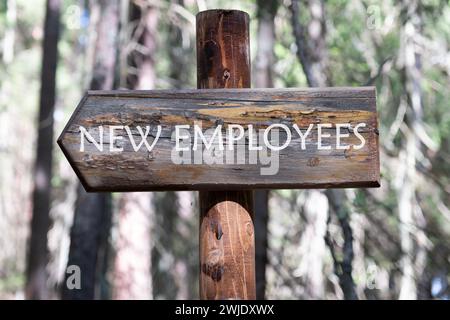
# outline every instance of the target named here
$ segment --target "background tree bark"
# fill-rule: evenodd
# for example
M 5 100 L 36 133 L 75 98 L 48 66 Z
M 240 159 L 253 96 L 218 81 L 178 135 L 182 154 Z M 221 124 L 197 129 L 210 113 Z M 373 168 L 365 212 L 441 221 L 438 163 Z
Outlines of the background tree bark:
M 260 88 L 269 88 L 274 86 L 273 79 L 273 65 L 275 61 L 274 53 L 275 37 L 275 25 L 274 21 L 279 4 L 278 0 L 257 0 L 257 14 L 258 22 L 257 41 L 258 45 L 255 62 L 254 75 L 253 76 L 255 87 Z M 268 262 L 267 256 L 268 236 L 269 207 L 268 203 L 269 199 L 269 190 L 257 190 L 254 192 L 255 212 L 254 222 L 255 228 L 255 239 L 256 299 L 265 299 L 266 275 L 266 266 Z
M 109 259 L 108 241 L 112 215 L 111 204 L 111 195 L 107 193 L 86 193 L 81 185 L 79 185 L 74 220 L 71 232 L 71 241 L 68 265 L 78 265 L 81 271 L 81 290 L 71 290 L 63 283 L 63 299 L 84 299 L 105 298 L 109 293 L 104 291 L 106 279 L 101 279 L 105 270 L 104 265 Z M 119 0 L 90 0 L 90 12 L 96 26 L 94 61 L 90 90 L 113 90 L 115 79 L 117 55 L 117 42 L 119 30 Z
M 418 35 L 422 35 L 422 6 L 420 1 L 402 1 L 401 17 L 403 22 L 401 26 L 401 44 L 399 57 L 404 79 L 404 98 L 408 107 L 406 125 L 403 129 L 404 139 L 404 144 L 399 156 L 403 165 L 398 172 L 398 200 L 400 243 L 402 249 L 401 266 L 402 275 L 400 287 L 399 299 L 406 300 L 417 300 L 418 286 L 425 268 L 424 261 L 426 257 L 425 242 L 426 236 L 423 232 L 426 224 L 416 197 L 417 179 L 416 165 L 422 151 L 419 133 L 423 124 L 422 71 L 421 51 L 415 39 Z
M 48 261 L 47 234 L 50 224 L 51 177 L 52 177 L 53 127 L 54 121 L 53 116 L 55 104 L 56 88 L 56 74 L 58 55 L 57 47 L 59 38 L 60 24 L 60 0 L 47 0 L 44 33 L 39 110 L 36 159 L 34 172 L 33 213 L 31 224 L 31 233 L 29 243 L 27 269 L 26 298 L 31 299 L 49 299 L 49 292 L 47 282 L 47 273 L 46 269 Z
M 291 12 L 292 26 L 297 48 L 297 55 L 302 66 L 309 86 L 314 87 L 332 86 L 331 76 L 329 76 L 326 47 L 326 40 L 325 7 L 323 0 L 310 0 L 306 1 L 309 10 L 310 20 L 306 27 L 299 21 L 299 16 L 300 12 L 298 0 L 292 0 L 290 8 Z M 350 216 L 349 212 L 345 205 L 346 198 L 345 191 L 338 189 L 328 189 L 325 193 L 332 211 L 337 215 L 344 239 L 343 251 L 343 257 L 342 262 L 338 260 L 332 240 L 328 231 L 326 234 L 326 243 L 330 249 L 335 268 L 335 272 L 339 279 L 340 286 L 343 292 L 345 299 L 357 299 L 357 296 L 354 283 L 352 276 L 353 242 L 352 230 L 349 222 Z M 312 193 L 319 192 L 313 190 L 307 193 Z
M 155 195 L 151 193 L 134 192 L 132 193 L 121 193 L 119 201 L 119 209 L 117 223 L 119 237 L 117 242 L 116 251 L 114 277 L 114 299 L 152 299 L 154 283 L 151 252 L 154 246 L 155 221 L 154 207 Z M 135 69 L 134 73 L 128 75 L 127 87 L 134 90 L 154 89 L 156 80 L 155 60 L 158 17 L 159 10 L 150 4 L 131 1 L 129 9 L 129 21 L 135 25 L 133 29 L 132 38 L 130 45 L 134 48 L 128 56 L 131 66 Z

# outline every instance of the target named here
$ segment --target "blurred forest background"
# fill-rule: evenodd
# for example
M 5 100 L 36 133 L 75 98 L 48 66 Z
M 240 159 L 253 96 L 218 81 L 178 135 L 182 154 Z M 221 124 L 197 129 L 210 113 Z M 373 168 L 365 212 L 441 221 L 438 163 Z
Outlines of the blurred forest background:
M 380 189 L 349 189 L 337 191 L 289 190 L 259 191 L 256 196 L 257 296 L 271 299 L 450 299 L 450 104 L 450 2 L 441 0 L 302 0 L 231 1 L 219 0 L 0 0 L 0 299 L 46 298 L 181 299 L 198 298 L 198 221 L 197 194 L 192 192 L 85 194 L 55 141 L 86 89 L 160 89 L 196 87 L 195 41 L 195 14 L 202 10 L 218 8 L 244 10 L 251 15 L 252 87 L 358 86 L 375 84 L 378 94 L 382 180 Z M 64 290 L 67 264 L 81 265 L 83 289 L 77 292 Z M 70 242 L 72 225 L 78 226 Z

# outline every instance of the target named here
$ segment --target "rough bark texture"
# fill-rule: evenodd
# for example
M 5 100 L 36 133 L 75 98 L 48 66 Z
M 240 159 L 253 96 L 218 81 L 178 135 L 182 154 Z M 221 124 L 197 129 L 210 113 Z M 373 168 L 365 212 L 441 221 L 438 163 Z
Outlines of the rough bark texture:
M 279 0 L 257 0 L 257 6 L 258 28 L 258 44 L 255 63 L 255 69 L 253 78 L 255 87 L 260 88 L 268 88 L 273 87 L 273 71 L 272 67 L 275 62 L 274 52 L 275 38 L 275 27 L 274 20 L 279 4 Z M 265 299 L 266 276 L 267 254 L 268 241 L 267 240 L 269 213 L 268 203 L 269 199 L 269 190 L 256 190 L 254 194 L 255 204 L 255 213 L 254 221 L 255 229 L 255 247 L 256 269 L 256 299 Z
M 108 259 L 108 240 L 111 221 L 111 210 L 110 203 L 111 199 L 109 194 L 87 194 L 80 186 L 71 234 L 71 241 L 68 265 L 76 265 L 80 267 L 81 273 L 81 290 L 69 289 L 63 284 L 63 299 L 92 299 L 104 296 L 103 286 L 100 278 L 104 271 L 102 264 Z M 99 16 L 96 27 L 96 35 L 93 73 L 90 88 L 94 90 L 105 90 L 112 89 L 114 84 L 117 46 L 117 38 L 119 26 L 119 0 L 100 0 L 92 4 L 91 10 Z
M 232 192 L 228 191 L 205 191 L 200 193 L 200 299 L 256 299 L 255 275 L 254 228 L 252 220 L 253 212 L 253 191 Z M 251 86 L 250 73 L 249 15 L 239 11 L 210 10 L 197 14 L 197 85 L 198 89 L 227 88 L 246 88 Z
M 35 165 L 35 176 L 33 196 L 33 214 L 31 224 L 31 230 L 27 266 L 26 298 L 31 299 L 49 299 L 49 294 L 47 280 L 47 273 L 46 268 L 48 260 L 47 235 L 50 224 L 50 219 L 49 215 L 50 207 L 52 162 L 53 138 L 53 115 L 55 102 L 57 58 L 58 54 L 57 47 L 59 37 L 60 23 L 60 0 L 47 0 L 44 30 L 43 55 L 41 78 L 40 102 L 39 110 L 37 148 L 37 155 Z

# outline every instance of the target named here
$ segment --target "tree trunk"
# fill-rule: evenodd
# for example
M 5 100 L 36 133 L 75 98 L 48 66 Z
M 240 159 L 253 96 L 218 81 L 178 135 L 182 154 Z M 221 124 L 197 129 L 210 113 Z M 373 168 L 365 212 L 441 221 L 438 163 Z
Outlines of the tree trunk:
M 257 0 L 258 33 L 257 37 L 258 45 L 255 64 L 254 81 L 256 88 L 268 88 L 273 87 L 273 72 L 272 67 L 275 61 L 274 53 L 273 49 L 275 44 L 275 28 L 274 21 L 279 3 L 277 0 Z M 269 190 L 258 190 L 254 192 L 255 212 L 254 222 L 255 228 L 256 290 L 256 299 L 265 299 L 267 255 L 267 248 L 268 244 L 267 237 L 268 230 L 269 210 L 268 206 L 269 194 Z
M 17 7 L 16 0 L 6 0 L 6 28 L 4 33 L 3 42 L 3 54 L 2 58 L 5 65 L 11 63 L 14 57 L 15 31 L 17 19 Z
M 319 87 L 330 86 L 332 81 L 329 75 L 326 45 L 325 5 L 323 0 L 307 0 L 310 16 L 310 20 L 306 29 L 299 21 L 299 0 L 292 0 L 291 4 L 292 24 L 297 47 L 297 54 L 304 71 L 309 86 L 314 87 Z M 338 189 L 328 189 L 326 193 L 330 208 L 334 208 L 333 213 L 338 214 L 340 210 L 345 210 L 346 214 L 338 217 L 344 240 L 343 257 L 343 261 L 338 261 L 328 231 L 326 241 L 331 251 L 335 267 L 335 272 L 339 279 L 340 285 L 346 299 L 357 299 L 355 287 L 352 275 L 353 243 L 352 230 L 349 221 L 350 217 L 350 213 L 345 206 L 346 198 L 345 191 Z M 319 191 L 312 190 L 307 193 L 313 194 Z M 318 292 L 323 292 L 323 283 L 321 288 Z M 318 238 L 311 241 L 321 241 Z M 315 234 L 321 236 L 320 232 Z M 316 269 L 311 272 L 318 272 Z
M 402 252 L 401 264 L 402 276 L 400 288 L 399 299 L 406 300 L 417 299 L 418 283 L 425 267 L 426 251 L 424 240 L 426 236 L 423 231 L 425 227 L 425 218 L 420 216 L 421 211 L 416 197 L 417 177 L 416 167 L 421 147 L 419 132 L 419 127 L 423 125 L 422 82 L 421 50 L 417 50 L 416 37 L 421 34 L 423 26 L 420 1 L 402 1 L 402 10 L 403 24 L 401 28 L 401 50 L 400 54 L 403 71 L 406 98 L 409 109 L 407 120 L 407 127 L 405 131 L 404 146 L 400 153 L 400 157 L 402 165 L 399 171 L 398 198 L 398 207 L 400 223 L 399 227 Z
M 152 264 L 159 266 L 153 270 L 153 292 L 156 299 L 187 299 L 194 296 L 191 283 L 195 280 L 196 287 L 198 287 L 197 262 L 193 271 L 189 262 L 192 252 L 186 251 L 193 241 L 191 235 L 198 229 L 195 223 L 195 230 L 189 230 L 187 238 L 180 230 L 187 230 L 193 226 L 185 220 L 195 218 L 193 214 L 190 200 L 193 196 L 193 192 L 175 192 L 169 191 L 154 194 L 155 211 L 159 213 L 154 218 L 155 223 L 154 236 L 154 245 L 152 249 Z M 169 17 L 167 50 L 170 61 L 169 78 L 171 87 L 178 89 L 188 86 L 189 69 L 193 67 L 189 60 L 189 54 L 183 46 L 183 24 L 174 12 L 169 11 Z M 183 6 L 184 0 L 171 0 L 171 6 Z M 182 229 L 179 224 L 183 224 Z M 179 235 L 174 238 L 174 234 Z
M 191 59 L 195 59 L 195 52 L 193 52 L 190 44 L 191 38 L 190 22 L 180 15 L 176 7 L 185 7 L 184 0 L 171 0 L 171 7 L 169 13 L 170 23 L 168 27 L 168 50 L 170 62 L 169 79 L 172 88 L 175 89 L 189 88 L 197 80 L 192 78 L 192 72 L 196 68 Z
M 114 299 L 152 299 L 154 284 L 152 278 L 152 259 L 151 254 L 154 244 L 153 233 L 156 229 L 153 228 L 155 216 L 153 207 L 155 195 L 151 193 L 134 192 L 120 194 L 119 206 L 118 229 L 119 234 L 116 253 L 114 275 Z M 155 7 L 142 5 L 142 7 L 131 3 L 130 8 L 130 22 L 139 22 L 133 34 L 137 39 L 140 49 L 131 53 L 129 61 L 138 73 L 134 76 L 129 76 L 127 85 L 130 89 L 139 90 L 147 90 L 154 89 L 156 79 L 155 68 L 156 41 L 158 17 L 158 11 Z
M 92 299 L 106 296 L 103 287 L 104 281 L 99 281 L 104 271 L 104 265 L 108 259 L 108 241 L 111 222 L 111 195 L 106 193 L 86 193 L 83 188 L 79 186 L 78 197 L 76 205 L 74 220 L 71 232 L 71 242 L 68 262 L 68 266 L 75 265 L 81 269 L 81 289 L 68 289 L 67 280 L 70 275 L 66 275 L 66 283 L 63 287 L 62 299 Z M 91 0 L 91 16 L 99 16 L 96 22 L 96 34 L 93 71 L 90 86 L 90 90 L 111 90 L 114 86 L 117 52 L 117 42 L 119 27 L 119 0 Z
M 35 178 L 33 196 L 33 214 L 31 224 L 27 269 L 26 298 L 31 299 L 49 299 L 49 292 L 47 284 L 47 273 L 46 268 L 48 260 L 47 234 L 50 224 L 49 212 L 50 208 L 53 140 L 53 118 L 56 90 L 56 75 L 58 52 L 57 48 L 60 26 L 60 0 L 48 0 L 46 6 L 46 13 L 44 29 L 43 54 L 41 77 L 40 104 L 38 125 L 37 152 L 34 172 Z

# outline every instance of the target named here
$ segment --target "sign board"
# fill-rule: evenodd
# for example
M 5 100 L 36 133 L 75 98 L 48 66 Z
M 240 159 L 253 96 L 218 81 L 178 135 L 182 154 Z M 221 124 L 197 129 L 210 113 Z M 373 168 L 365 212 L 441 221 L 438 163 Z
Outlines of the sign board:
M 158 90 L 150 91 L 89 91 L 82 100 L 59 138 L 58 143 L 87 191 L 125 191 L 255 189 L 361 187 L 379 187 L 379 151 L 375 87 L 357 88 L 259 89 Z

